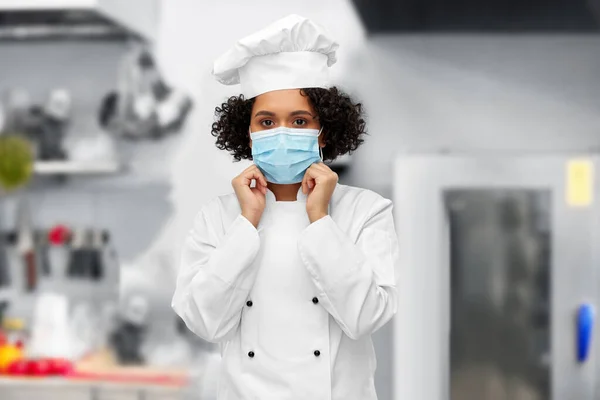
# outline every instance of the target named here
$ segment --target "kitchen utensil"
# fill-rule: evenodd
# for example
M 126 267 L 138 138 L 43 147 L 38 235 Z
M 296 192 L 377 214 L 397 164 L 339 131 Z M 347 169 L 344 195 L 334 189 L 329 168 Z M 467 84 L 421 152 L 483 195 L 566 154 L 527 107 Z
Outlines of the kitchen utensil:
M 93 238 L 93 246 L 92 250 L 93 258 L 92 268 L 90 272 L 92 280 L 99 280 L 104 278 L 105 274 L 104 255 L 108 238 L 105 232 L 101 230 L 95 230 Z
M 36 232 L 35 239 L 36 256 L 38 261 L 39 270 L 41 271 L 42 275 L 46 277 L 50 276 L 51 272 L 51 265 L 49 259 L 48 253 L 49 249 L 49 243 L 45 232 Z
M 34 240 L 35 241 L 29 208 L 26 200 L 22 199 L 18 205 L 17 216 L 17 229 L 18 233 L 17 244 L 17 250 L 21 255 L 25 271 L 25 291 L 32 292 L 37 288 L 38 278 Z
M 6 252 L 6 239 L 4 234 L 0 234 L 0 287 L 5 287 L 10 285 L 10 273 L 7 255 Z
M 71 278 L 80 278 L 84 276 L 89 262 L 85 248 L 86 244 L 86 231 L 81 229 L 73 231 L 70 256 L 67 272 L 67 276 Z

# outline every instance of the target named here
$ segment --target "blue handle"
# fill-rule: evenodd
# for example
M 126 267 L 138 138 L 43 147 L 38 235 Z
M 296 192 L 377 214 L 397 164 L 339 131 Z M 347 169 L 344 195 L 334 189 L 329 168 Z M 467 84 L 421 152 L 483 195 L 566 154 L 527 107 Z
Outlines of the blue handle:
M 578 362 L 582 363 L 587 360 L 590 352 L 592 334 L 595 316 L 593 306 L 589 304 L 584 304 L 579 307 L 577 318 L 577 356 Z

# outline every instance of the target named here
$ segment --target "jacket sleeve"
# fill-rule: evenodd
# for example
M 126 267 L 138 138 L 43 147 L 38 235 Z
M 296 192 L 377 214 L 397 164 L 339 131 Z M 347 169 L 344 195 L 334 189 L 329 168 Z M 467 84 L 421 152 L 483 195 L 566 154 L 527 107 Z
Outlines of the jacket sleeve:
M 244 217 L 240 215 L 233 222 L 224 234 L 217 234 L 204 209 L 196 217 L 192 228 L 185 241 L 181 256 L 175 292 L 172 301 L 172 308 L 183 320 L 191 331 L 203 339 L 214 343 L 228 340 L 238 327 L 245 302 L 254 283 L 256 272 L 253 262 L 259 250 L 260 244 L 259 234 L 253 225 Z
M 299 244 L 299 250 L 304 264 L 308 270 L 320 294 L 320 303 L 333 317 L 348 337 L 355 339 L 374 332 L 387 323 L 396 312 L 398 299 L 396 284 L 396 268 L 398 264 L 398 242 L 395 230 L 392 209 L 392 201 L 380 198 L 373 207 L 355 242 L 340 228 L 329 215 L 309 225 L 302 234 Z

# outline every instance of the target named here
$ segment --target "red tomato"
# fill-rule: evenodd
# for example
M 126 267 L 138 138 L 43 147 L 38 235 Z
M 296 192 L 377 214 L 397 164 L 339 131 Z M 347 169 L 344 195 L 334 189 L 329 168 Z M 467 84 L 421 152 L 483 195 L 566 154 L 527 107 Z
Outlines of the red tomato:
M 22 359 L 14 362 L 9 365 L 6 371 L 8 375 L 18 376 L 19 375 L 27 375 L 28 369 L 28 361 L 24 359 Z
M 47 360 L 40 359 L 38 360 L 29 360 L 27 364 L 27 374 L 31 376 L 46 376 L 50 375 L 50 365 Z
M 58 375 L 63 376 L 69 374 L 73 369 L 73 365 L 70 361 L 62 359 L 49 359 L 48 362 L 50 366 L 50 373 L 54 375 Z

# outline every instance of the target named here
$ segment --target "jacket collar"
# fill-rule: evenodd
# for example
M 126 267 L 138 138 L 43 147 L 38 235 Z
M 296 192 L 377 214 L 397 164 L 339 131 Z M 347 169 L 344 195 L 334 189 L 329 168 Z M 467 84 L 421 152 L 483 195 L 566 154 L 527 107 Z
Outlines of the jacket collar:
M 257 228 L 260 233 L 269 222 L 271 217 L 271 213 L 269 211 L 269 206 L 265 210 Z M 274 203 L 276 202 L 275 194 L 268 189 L 267 188 L 266 200 L 267 204 Z M 297 201 L 306 202 L 307 197 L 302 191 L 302 187 L 300 187 L 297 196 Z M 332 200 L 339 188 L 340 184 L 338 183 L 336 187 L 332 196 Z M 328 212 L 331 216 L 331 200 L 328 206 Z
M 272 203 L 276 202 L 276 199 L 274 194 L 271 190 L 267 189 L 266 198 L 267 203 Z M 301 185 L 297 193 L 297 201 L 302 202 L 306 202 L 307 196 L 302 192 L 302 188 Z

